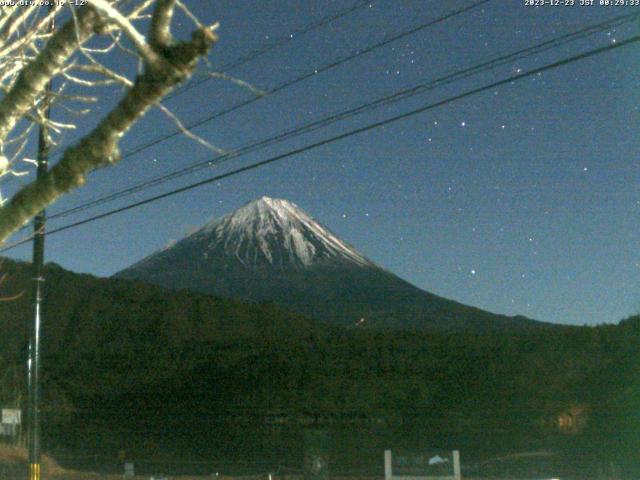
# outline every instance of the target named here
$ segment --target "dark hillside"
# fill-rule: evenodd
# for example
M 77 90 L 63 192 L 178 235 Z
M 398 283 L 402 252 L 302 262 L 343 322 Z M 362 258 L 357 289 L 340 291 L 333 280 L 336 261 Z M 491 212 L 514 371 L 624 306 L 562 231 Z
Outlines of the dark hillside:
M 210 435 L 224 438 L 234 430 L 278 425 L 280 429 L 313 424 L 350 426 L 353 433 L 376 425 L 379 432 L 408 435 L 415 430 L 435 444 L 464 444 L 469 455 L 532 447 L 579 452 L 586 462 L 597 462 L 602 451 L 622 465 L 632 463 L 640 429 L 640 349 L 640 322 L 634 317 L 617 326 L 541 328 L 526 332 L 508 330 L 491 334 L 427 332 L 330 327 L 282 310 L 272 304 L 247 305 L 187 291 L 174 291 L 138 282 L 78 275 L 49 264 L 43 333 L 45 402 L 43 412 L 50 447 L 62 439 L 80 449 L 103 441 L 115 446 L 130 441 L 135 430 L 138 445 L 146 445 L 142 438 L 181 432 L 187 444 L 210 444 Z M 21 375 L 7 375 L 7 369 L 24 361 L 30 305 L 26 293 L 21 299 L 1 303 L 0 317 L 3 381 L 0 392 L 4 405 L 13 403 Z M 8 276 L 1 293 L 6 296 L 30 289 L 28 264 L 5 261 L 3 267 Z M 255 451 L 290 450 L 286 443 L 257 446 L 239 434 L 245 448 Z

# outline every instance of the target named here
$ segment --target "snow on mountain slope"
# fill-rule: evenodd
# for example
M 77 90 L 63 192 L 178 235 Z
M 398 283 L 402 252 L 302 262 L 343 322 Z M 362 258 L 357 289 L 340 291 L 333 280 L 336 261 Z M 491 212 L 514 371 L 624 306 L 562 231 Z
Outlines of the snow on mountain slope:
M 530 320 L 516 320 L 482 311 L 438 296 L 420 289 L 375 264 L 314 220 L 311 216 L 289 201 L 262 197 L 221 218 L 211 221 L 189 236 L 118 273 L 119 278 L 142 280 L 174 289 L 186 289 L 238 300 L 254 302 L 272 301 L 279 306 L 337 325 L 346 326 L 362 325 L 398 328 L 435 328 L 443 330 L 472 329 L 479 331 L 513 325 L 530 325 Z
M 319 263 L 334 261 L 344 261 L 361 266 L 374 266 L 374 264 L 352 247 L 343 242 L 296 205 L 288 201 L 264 196 L 219 219 L 213 220 L 191 235 L 177 243 L 182 248 L 197 247 L 198 255 L 223 254 L 233 258 L 247 267 L 264 265 L 278 267 L 294 267 L 303 268 Z

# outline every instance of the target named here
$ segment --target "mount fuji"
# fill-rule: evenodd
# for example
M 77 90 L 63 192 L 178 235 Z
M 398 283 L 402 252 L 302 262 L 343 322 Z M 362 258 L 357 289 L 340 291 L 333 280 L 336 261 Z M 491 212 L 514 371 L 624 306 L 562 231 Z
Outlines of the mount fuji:
M 297 205 L 285 200 L 262 197 L 221 218 L 208 223 L 191 235 L 116 274 L 120 278 L 145 281 L 174 289 L 187 289 L 250 302 L 271 301 L 285 308 L 343 327 L 374 327 L 448 331 L 486 331 L 505 328 L 525 328 L 545 324 L 522 317 L 510 317 L 494 314 L 431 294 L 416 287 L 377 265 L 317 222 Z

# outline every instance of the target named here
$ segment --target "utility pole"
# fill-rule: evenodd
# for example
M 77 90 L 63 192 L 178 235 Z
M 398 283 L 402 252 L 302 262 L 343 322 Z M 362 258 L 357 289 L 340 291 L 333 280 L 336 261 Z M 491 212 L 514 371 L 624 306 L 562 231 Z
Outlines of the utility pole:
M 33 289 L 33 310 L 34 318 L 31 327 L 29 347 L 28 374 L 28 446 L 29 480 L 40 480 L 40 395 L 41 354 L 40 349 L 42 318 L 42 307 L 44 291 L 44 257 L 46 212 L 43 210 L 36 215 L 34 222 L 34 227 L 32 275 Z M 39 127 L 37 163 L 37 170 L 36 175 L 38 180 L 44 176 L 48 169 L 48 159 L 50 147 L 48 126 L 46 122 L 50 116 L 50 108 L 52 84 L 50 80 L 45 89 L 43 104 L 43 122 Z M 52 19 L 48 31 L 53 31 L 54 25 Z
M 29 384 L 28 389 L 28 428 L 29 462 L 30 467 L 29 480 L 40 480 L 40 388 L 41 356 L 40 347 L 42 316 L 42 307 L 45 281 L 43 273 L 45 237 L 46 214 L 43 209 L 34 219 L 33 260 L 32 268 L 33 296 L 33 312 L 34 316 L 31 330 L 29 350 L 28 375 Z M 48 155 L 49 149 L 48 130 L 46 125 L 40 125 L 38 144 L 37 169 L 37 178 L 40 179 L 48 171 Z M 48 103 L 45 107 L 45 119 L 49 118 L 49 106 Z M 49 102 L 49 97 L 44 101 Z
M 42 316 L 42 308 L 44 289 L 44 255 L 46 214 L 43 209 L 34 219 L 34 231 L 32 264 L 33 300 L 33 312 L 34 316 L 30 336 L 28 370 L 28 423 L 29 469 L 29 480 L 40 480 L 40 417 L 39 413 L 40 401 L 40 382 L 41 362 L 40 347 Z M 41 124 L 39 130 L 37 164 L 37 178 L 40 179 L 47 172 L 49 147 L 48 130 L 46 124 Z M 45 120 L 49 118 L 49 96 L 47 95 L 44 116 Z M 46 90 L 45 95 L 50 92 L 50 84 Z

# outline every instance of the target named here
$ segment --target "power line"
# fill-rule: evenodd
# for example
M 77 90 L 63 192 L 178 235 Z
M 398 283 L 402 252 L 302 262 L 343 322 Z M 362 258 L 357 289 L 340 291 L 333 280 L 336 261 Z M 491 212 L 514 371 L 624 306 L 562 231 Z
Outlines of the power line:
M 351 6 L 332 14 L 326 16 L 315 22 L 313 22 L 292 33 L 278 38 L 274 41 L 243 56 L 229 62 L 221 66 L 220 71 L 225 72 L 231 70 L 250 62 L 260 56 L 278 48 L 293 40 L 298 38 L 312 31 L 327 25 L 373 3 L 374 0 L 367 0 L 358 2 Z M 203 83 L 212 80 L 214 77 L 209 76 L 198 81 L 194 81 L 176 90 L 165 97 L 165 101 L 179 96 Z M 52 153 L 60 152 L 64 147 L 60 146 L 52 150 Z
M 486 4 L 493 0 L 480 0 L 444 15 L 385 39 L 361 50 L 357 50 L 347 55 L 315 69 L 288 80 L 267 91 L 262 95 L 252 97 L 185 126 L 186 130 L 191 130 L 216 119 L 240 109 L 255 102 L 299 83 L 303 81 L 330 70 L 387 45 L 443 22 L 449 19 L 467 12 Z M 182 134 L 184 129 L 177 129 L 172 132 L 159 137 L 122 154 L 121 160 L 131 157 L 151 147 Z
M 527 71 L 487 85 L 475 88 L 440 101 L 364 126 L 349 131 L 269 158 L 201 181 L 154 196 L 144 200 L 97 215 L 48 231 L 45 235 L 50 235 L 70 229 L 144 205 L 227 178 L 262 167 L 343 139 L 362 133 L 420 114 L 432 109 L 511 83 L 581 60 L 630 45 L 640 41 L 640 34 L 627 39 L 604 47 L 595 49 Z M 31 239 L 27 238 L 7 247 L 0 249 L 3 252 L 27 242 Z
M 197 162 L 174 171 L 100 197 L 51 215 L 49 219 L 61 218 L 76 213 L 119 199 L 191 173 L 210 166 L 214 166 L 257 150 L 324 127 L 341 120 L 357 115 L 386 104 L 394 103 L 474 75 L 487 70 L 546 51 L 550 50 L 609 28 L 640 18 L 640 12 L 617 17 L 613 19 L 583 28 L 543 42 L 539 44 L 488 60 L 470 67 L 442 76 L 427 83 L 401 90 L 336 114 L 332 114 L 281 133 L 241 147 L 233 151 L 215 158 Z
M 357 50 L 348 55 L 316 69 L 284 82 L 266 92 L 266 94 L 250 98 L 223 110 L 216 112 L 205 118 L 187 125 L 182 129 L 177 129 L 170 133 L 164 135 L 122 154 L 121 160 L 131 157 L 147 149 L 184 133 L 184 130 L 191 130 L 200 126 L 253 103 L 265 97 L 278 92 L 319 74 L 325 72 L 389 44 L 435 25 L 484 5 L 493 0 L 480 0 L 407 30 L 376 43 L 362 50 Z M 62 147 L 57 147 L 58 159 L 61 155 Z
M 311 23 L 304 27 L 294 32 L 276 39 L 272 42 L 241 57 L 222 65 L 218 70 L 225 72 L 232 70 L 252 61 L 257 58 L 286 44 L 292 40 L 331 23 L 372 4 L 374 0 L 365 0 L 332 14 L 326 16 L 315 22 Z M 167 100 L 178 96 L 212 79 L 211 76 L 198 81 L 194 81 L 177 90 L 165 98 Z

